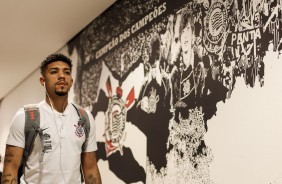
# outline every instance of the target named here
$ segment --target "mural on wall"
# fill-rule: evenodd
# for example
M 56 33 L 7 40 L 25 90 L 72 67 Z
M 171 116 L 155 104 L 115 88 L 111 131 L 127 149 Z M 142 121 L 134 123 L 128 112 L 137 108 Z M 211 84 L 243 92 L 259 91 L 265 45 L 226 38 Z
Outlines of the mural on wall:
M 97 160 L 107 162 L 109 170 L 120 180 L 126 183 L 213 183 L 210 173 L 210 165 L 213 161 L 214 155 L 213 151 L 206 143 L 205 136 L 210 126 L 209 121 L 217 115 L 217 103 L 224 103 L 232 98 L 232 94 L 236 89 L 236 80 L 243 80 L 246 88 L 265 87 L 265 65 L 264 58 L 271 44 L 273 51 L 279 54 L 282 47 L 281 42 L 281 2 L 265 0 L 204 0 L 200 1 L 138 0 L 134 1 L 126 0 L 119 0 L 67 44 L 70 55 L 77 51 L 78 59 L 77 73 L 75 87 L 75 99 L 77 103 L 90 109 L 94 118 L 103 113 L 103 120 L 96 123 L 103 124 L 104 129 L 103 136 L 98 143 Z M 127 142 L 132 141 L 138 146 L 139 142 L 138 135 L 143 135 L 146 146 L 144 159 L 137 158 L 138 153 Z M 129 133 L 133 129 L 138 132 L 135 136 Z

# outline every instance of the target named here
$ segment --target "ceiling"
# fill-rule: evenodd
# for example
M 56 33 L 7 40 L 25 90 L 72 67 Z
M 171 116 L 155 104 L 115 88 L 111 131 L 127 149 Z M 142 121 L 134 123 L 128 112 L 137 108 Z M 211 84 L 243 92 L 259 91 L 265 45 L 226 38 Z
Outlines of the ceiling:
M 28 76 L 38 68 L 42 60 L 48 55 L 57 51 L 61 48 L 80 31 L 99 15 L 115 2 L 115 0 L 58 0 L 50 0 L 46 1 L 30 0 L 23 1 L 9 0 L 0 0 L 0 86 L 0 100 L 6 96 Z

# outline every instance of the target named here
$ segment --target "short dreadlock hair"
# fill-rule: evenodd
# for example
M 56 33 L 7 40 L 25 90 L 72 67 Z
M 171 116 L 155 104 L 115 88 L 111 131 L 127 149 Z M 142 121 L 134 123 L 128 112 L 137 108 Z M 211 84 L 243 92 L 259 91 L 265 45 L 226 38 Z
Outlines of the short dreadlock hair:
M 72 60 L 64 55 L 60 53 L 56 53 L 49 55 L 46 59 L 42 61 L 40 68 L 41 74 L 44 75 L 47 67 L 50 63 L 60 61 L 64 62 L 68 64 L 70 68 L 71 71 L 72 69 Z

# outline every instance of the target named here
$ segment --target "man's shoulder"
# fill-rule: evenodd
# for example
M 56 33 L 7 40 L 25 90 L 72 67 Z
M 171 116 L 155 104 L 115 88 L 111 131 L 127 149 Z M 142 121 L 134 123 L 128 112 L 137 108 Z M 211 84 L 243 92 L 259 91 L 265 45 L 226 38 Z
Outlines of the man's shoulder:
M 24 107 L 20 107 L 17 111 L 14 117 L 14 118 L 24 116 L 25 114 L 25 112 Z
M 27 108 L 25 109 L 30 108 L 42 108 L 46 103 L 44 100 L 38 103 L 31 103 L 23 105 L 22 109 L 23 107 L 23 109 Z
M 23 109 L 24 107 L 24 110 L 38 110 L 39 109 L 39 105 L 37 104 L 28 104 L 24 105 Z
M 91 110 L 87 107 L 84 107 L 75 103 L 72 102 L 70 103 L 72 107 L 78 110 L 81 110 L 79 109 L 86 111 L 88 114 L 90 111 Z
M 39 102 L 41 103 L 33 104 L 26 104 L 19 108 L 16 113 L 14 117 L 15 118 L 24 118 L 25 116 L 25 109 L 29 108 L 35 110 L 36 110 L 36 108 L 40 109 L 42 107 L 43 103 L 44 102 Z
M 21 122 L 22 124 L 22 121 L 26 121 L 26 117 L 25 119 L 26 113 L 26 109 L 28 109 L 29 108 L 32 112 L 32 110 L 36 110 L 38 109 L 39 111 L 40 105 L 41 107 L 40 103 L 36 104 L 26 104 L 19 108 L 16 113 L 13 120 L 15 122 Z
M 25 116 L 25 112 L 23 107 L 22 107 L 18 109 L 14 116 L 12 120 L 11 127 L 10 127 L 13 131 L 13 129 L 17 129 L 19 130 L 24 128 Z

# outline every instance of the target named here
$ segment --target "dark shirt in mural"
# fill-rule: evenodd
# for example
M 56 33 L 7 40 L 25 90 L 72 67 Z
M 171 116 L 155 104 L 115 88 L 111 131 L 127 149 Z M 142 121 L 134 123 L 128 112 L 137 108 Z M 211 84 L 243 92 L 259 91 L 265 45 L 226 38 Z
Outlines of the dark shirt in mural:
M 109 165 L 109 169 L 119 178 L 125 182 L 128 183 L 132 183 L 140 181 L 142 181 L 144 184 L 146 179 L 146 174 L 144 168 L 140 165 L 139 164 L 134 157 L 130 148 L 123 146 L 122 147 L 122 154 L 118 151 L 113 153 L 109 155 L 107 154 L 106 149 L 107 145 L 106 142 L 98 142 L 98 149 L 96 152 L 97 160 L 107 160 Z M 95 118 L 98 112 L 106 112 L 108 107 L 109 102 L 109 98 L 105 93 L 103 90 L 100 90 L 97 102 L 93 104 L 92 113 Z
M 158 171 L 166 166 L 167 162 L 166 158 L 166 154 L 168 151 L 167 144 L 169 132 L 168 125 L 172 115 L 170 111 L 170 98 L 171 96 L 169 84 L 169 80 L 158 75 L 159 79 L 153 78 L 145 81 L 145 82 L 141 89 L 139 98 L 133 107 L 133 108 L 128 111 L 127 117 L 130 122 L 135 125 L 146 135 L 147 139 L 147 155 L 149 164 L 153 164 Z

